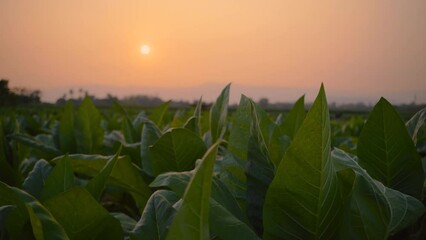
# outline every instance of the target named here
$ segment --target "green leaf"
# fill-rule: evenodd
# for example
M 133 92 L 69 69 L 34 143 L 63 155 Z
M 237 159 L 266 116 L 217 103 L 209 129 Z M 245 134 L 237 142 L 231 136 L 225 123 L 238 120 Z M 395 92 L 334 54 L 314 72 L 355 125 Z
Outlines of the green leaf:
M 250 99 L 243 95 L 242 94 L 238 108 L 233 116 L 229 139 L 228 144 L 228 150 L 240 159 L 245 160 L 247 159 L 248 145 L 252 120 L 250 116 L 252 115 L 251 110 L 251 106 Z
M 193 117 L 195 118 L 195 126 L 194 131 L 198 136 L 202 136 L 202 128 L 201 124 L 202 112 L 202 107 L 203 101 L 202 103 L 202 98 L 200 98 L 199 101 L 198 101 L 193 113 Z M 185 127 L 188 127 L 190 120 L 194 118 L 190 118 L 185 125 Z
M 380 181 L 386 186 L 410 195 L 416 198 L 420 198 L 422 193 L 424 177 L 420 158 L 403 122 L 391 104 L 386 99 L 381 98 L 372 111 L 362 131 L 359 139 L 357 151 L 360 165 L 375 179 Z
M 41 192 L 45 185 L 45 182 L 50 174 L 52 170 L 52 168 L 49 163 L 45 160 L 43 159 L 39 159 L 35 164 L 32 170 L 24 181 L 22 185 L 23 189 L 34 197 L 39 198 Z
M 220 179 L 227 187 L 231 192 L 238 202 L 242 209 L 245 209 L 247 190 L 247 179 L 245 171 L 247 161 L 240 160 L 230 152 L 225 152 L 222 160 L 218 161 L 220 168 Z
M 282 132 L 287 135 L 293 140 L 296 134 L 303 122 L 306 116 L 304 104 L 304 96 L 301 96 L 296 102 L 290 111 L 285 118 L 281 126 Z
M 211 216 L 209 222 L 212 232 L 224 240 L 232 240 L 236 238 L 237 235 L 239 239 L 251 240 L 259 239 L 255 232 L 250 228 L 248 224 L 237 217 L 226 208 L 222 205 L 217 202 L 213 199 L 211 199 L 210 208 Z
M 159 190 L 152 194 L 152 195 L 148 201 L 147 205 L 140 219 L 132 231 L 131 235 L 131 239 L 149 239 L 156 240 L 165 239 L 168 230 L 176 214 L 176 209 L 172 206 L 181 198 L 173 192 L 166 190 Z
M 149 150 L 154 176 L 164 172 L 173 171 L 186 171 L 194 168 L 195 161 L 201 157 L 206 150 L 204 143 L 196 134 L 188 130 L 181 128 L 175 128 L 177 129 L 172 129 L 160 137 L 157 142 L 149 148 Z
M 124 117 L 122 121 L 122 127 L 123 133 L 127 143 L 134 143 L 138 141 L 140 141 L 140 137 L 133 124 L 125 109 L 120 105 L 118 101 L 113 102 L 113 108 L 118 112 Z
M 12 135 L 12 138 L 17 141 L 28 146 L 37 150 L 44 154 L 45 157 L 49 159 L 62 154 L 60 150 L 55 148 L 55 146 L 47 144 L 39 139 L 29 136 L 30 135 L 16 133 Z
M 171 101 L 167 101 L 156 107 L 152 110 L 151 114 L 149 114 L 148 118 L 158 126 L 161 126 L 164 116 L 167 111 Z
M 14 205 L 15 209 L 11 210 L 7 216 L 5 225 L 11 239 L 25 239 L 30 237 L 27 232 L 24 231 L 25 224 L 30 220 L 33 234 L 36 239 L 68 239 L 68 237 L 61 225 L 56 220 L 48 210 L 33 197 L 24 191 L 17 188 L 11 187 L 1 182 L 0 183 L 0 205 Z
M 190 117 L 189 117 L 185 123 L 184 122 L 183 128 L 187 129 L 193 132 L 197 135 L 199 136 L 199 132 L 198 128 L 199 128 L 197 124 L 198 119 L 196 117 L 192 116 Z
M 126 239 L 131 236 L 130 235 L 135 227 L 137 223 L 134 219 L 123 213 L 119 212 L 110 213 L 110 214 L 119 221 L 123 230 L 125 234 L 125 239 Z
M 45 202 L 45 205 L 56 219 L 63 227 L 71 239 L 123 239 L 123 234 L 120 223 L 120 222 L 112 216 L 82 187 L 74 187 L 66 191 L 51 198 Z
M 75 181 L 71 163 L 69 158 L 66 154 L 60 161 L 56 162 L 57 164 L 53 169 L 50 174 L 47 178 L 45 182 L 44 186 L 40 194 L 40 199 L 45 200 L 65 191 L 75 185 L 74 182 Z
M 141 162 L 143 170 L 148 174 L 152 176 L 154 176 L 154 174 L 152 168 L 152 156 L 151 158 L 149 147 L 155 143 L 161 136 L 161 132 L 154 123 L 148 120 L 147 120 L 144 125 L 143 127 L 141 139 Z
M 117 162 L 121 149 L 116 153 L 118 154 L 114 155 L 110 160 L 109 159 L 105 165 L 95 177 L 90 180 L 86 186 L 87 191 L 97 200 L 99 200 L 101 196 L 103 190 L 104 190 L 107 180 L 111 174 L 111 173 Z
M 349 236 L 355 239 L 387 239 L 392 235 L 409 226 L 415 223 L 417 219 L 425 213 L 425 209 L 422 203 L 413 197 L 387 187 L 378 181 L 373 179 L 365 170 L 361 168 L 355 160 L 341 150 L 335 149 L 332 153 L 332 159 L 337 171 L 342 171 L 346 169 L 351 169 L 356 175 L 353 185 L 349 204 L 344 205 L 345 213 L 341 219 L 340 239 Z
M 423 108 L 423 109 L 419 111 L 408 121 L 407 120 L 406 126 L 411 137 L 415 145 L 417 144 L 417 136 L 419 131 L 422 127 L 424 124 L 426 120 L 426 108 Z
M 158 188 L 161 187 L 166 187 L 172 190 L 180 196 L 183 197 L 185 191 L 191 179 L 194 174 L 194 170 L 189 172 L 169 172 L 158 175 L 150 185 L 150 187 Z M 241 220 L 246 221 L 244 214 L 242 214 L 237 202 L 228 189 L 217 177 L 213 177 L 212 181 L 212 185 L 211 196 L 214 199 L 231 213 Z
M 264 146 L 264 150 L 267 155 L 273 163 L 275 168 L 278 166 L 284 155 L 290 143 L 289 137 L 281 133 L 281 129 L 268 115 L 259 105 L 252 101 L 251 102 L 255 122 L 254 122 L 253 126 L 253 130 L 259 139 L 259 143 L 261 142 Z
M 6 219 L 11 211 L 17 208 L 13 205 L 2 205 L 4 206 L 0 206 L 0 239 L 7 239 L 7 233 L 5 227 L 6 229 Z
M 222 91 L 221 93 L 212 107 L 211 106 L 210 113 L 210 126 L 211 142 L 214 143 L 220 138 L 222 138 L 223 134 L 225 133 L 226 127 L 226 120 L 228 108 L 230 88 L 230 84 L 228 84 Z
M 74 108 L 71 101 L 68 101 L 63 111 L 60 116 L 59 127 L 59 142 L 60 150 L 65 153 L 72 153 L 76 151 L 76 140 L 74 132 Z
M 104 132 L 103 128 L 101 126 L 101 116 L 100 114 L 89 97 L 85 97 L 85 98 L 79 107 L 77 114 L 75 118 L 75 127 L 74 132 L 76 139 L 78 153 L 84 153 L 88 154 L 93 153 L 103 144 Z
M 246 168 L 247 185 L 246 198 L 247 215 L 250 222 L 255 229 L 258 235 L 261 236 L 263 232 L 263 207 L 267 190 L 274 176 L 274 168 L 264 145 L 258 137 L 251 137 L 249 141 L 249 145 L 248 160 Z
M 211 146 L 202 159 L 201 162 L 186 189 L 183 199 L 182 205 L 178 211 L 173 221 L 166 239 L 209 239 L 209 207 L 213 169 L 216 158 L 219 141 Z
M 257 239 L 257 236 L 249 226 L 246 218 L 242 212 L 232 194 L 224 184 L 217 178 L 213 176 L 211 195 L 209 224 L 213 234 L 217 235 L 222 239 L 234 239 L 236 235 L 241 237 L 244 239 Z M 195 171 L 190 172 L 170 172 L 159 175 L 150 185 L 152 187 L 167 187 L 171 189 L 180 196 L 184 195 L 185 190 L 189 183 Z
M 125 156 L 120 156 L 118 159 L 108 179 L 108 183 L 122 188 L 128 191 L 134 199 L 141 213 L 142 213 L 146 203 L 151 194 L 151 191 L 145 182 L 141 174 L 141 170 L 134 164 L 133 164 L 129 158 Z M 87 155 L 75 154 L 69 156 L 71 163 L 74 172 L 92 177 L 96 176 L 106 164 L 110 157 L 98 155 Z M 65 156 L 61 156 L 52 160 L 54 162 L 59 161 Z
M 14 168 L 8 160 L 6 153 L 7 147 L 8 149 L 8 144 L 5 138 L 2 121 L 0 121 L 0 181 L 2 181 L 8 184 L 13 186 L 17 186 L 20 184 L 20 180 L 17 166 Z
M 340 211 L 342 200 L 339 188 L 339 183 L 330 158 L 330 120 L 324 88 L 322 85 L 320 91 L 308 114 L 277 169 L 275 176 L 267 191 L 263 213 L 263 217 L 265 230 L 264 239 L 287 238 L 310 239 L 328 239 L 335 238 L 338 225 Z

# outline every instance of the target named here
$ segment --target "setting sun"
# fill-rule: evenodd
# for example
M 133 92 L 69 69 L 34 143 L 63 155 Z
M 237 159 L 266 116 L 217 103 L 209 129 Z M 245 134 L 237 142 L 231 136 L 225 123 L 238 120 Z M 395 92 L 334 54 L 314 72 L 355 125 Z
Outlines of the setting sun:
M 140 49 L 140 52 L 145 55 L 149 54 L 151 50 L 150 48 L 151 47 L 147 45 L 143 45 Z

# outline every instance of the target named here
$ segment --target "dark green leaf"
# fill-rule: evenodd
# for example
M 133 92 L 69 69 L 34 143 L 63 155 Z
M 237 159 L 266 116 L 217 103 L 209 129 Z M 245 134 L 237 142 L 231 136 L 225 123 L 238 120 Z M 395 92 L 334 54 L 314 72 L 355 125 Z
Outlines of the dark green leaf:
M 55 146 L 46 143 L 36 138 L 23 134 L 13 134 L 12 137 L 14 140 L 19 141 L 19 142 L 37 150 L 41 152 L 49 159 L 62 154 L 60 150 L 55 148 Z
M 148 199 L 151 194 L 151 191 L 145 182 L 141 174 L 141 170 L 137 166 L 132 163 L 128 157 L 119 157 L 109 177 L 108 182 L 116 186 L 118 186 L 128 191 L 134 199 L 141 213 L 142 212 Z M 92 177 L 96 176 L 106 164 L 110 157 L 98 155 L 86 155 L 76 154 L 74 155 L 69 155 L 74 172 Z M 58 161 L 63 158 L 63 156 L 52 160 L 54 162 Z
M 97 200 L 99 200 L 104 189 L 107 181 L 109 177 L 117 162 L 121 149 L 120 149 L 117 154 L 113 156 L 110 160 L 108 160 L 104 167 L 100 170 L 99 174 L 98 174 L 90 180 L 86 186 L 86 188 L 91 195 Z
M 259 239 L 255 232 L 250 228 L 248 224 L 237 217 L 226 208 L 222 205 L 217 202 L 212 198 L 210 204 L 210 208 L 211 216 L 210 214 L 209 224 L 213 233 L 219 237 L 224 240 L 232 240 L 237 237 L 244 240 Z
M 20 182 L 19 174 L 17 170 L 18 166 L 13 167 L 12 163 L 8 161 L 8 158 L 6 154 L 6 149 L 8 148 L 8 144 L 5 138 L 2 121 L 0 121 L 0 181 L 2 181 L 10 185 L 14 186 L 18 186 Z
M 153 110 L 149 116 L 147 117 L 158 126 L 161 126 L 164 116 L 167 111 L 168 108 L 171 101 L 166 101 L 168 102 L 165 102 L 153 109 Z
M 59 142 L 60 150 L 65 153 L 72 153 L 76 151 L 76 141 L 74 133 L 74 108 L 71 101 L 68 101 L 65 107 L 65 108 L 60 116 L 59 127 Z
M 141 139 L 141 162 L 143 170 L 148 174 L 152 176 L 154 175 L 152 168 L 152 156 L 151 158 L 149 147 L 155 143 L 160 137 L 161 136 L 161 132 L 154 123 L 148 120 L 147 120 L 144 125 L 143 127 Z
M 89 97 L 85 97 L 85 98 L 79 107 L 77 114 L 75 118 L 75 127 L 74 132 L 76 139 L 78 153 L 93 153 L 103 144 L 104 132 L 103 128 L 101 126 L 101 115 L 92 102 Z
M 144 211 L 140 219 L 134 228 L 131 234 L 131 239 L 149 239 L 156 240 L 165 239 L 168 229 L 170 226 L 176 213 L 176 211 L 173 206 L 180 198 L 173 192 L 166 190 L 159 190 L 154 193 L 150 198 Z
M 357 151 L 360 165 L 375 179 L 380 181 L 386 186 L 410 195 L 417 198 L 421 197 L 423 186 L 424 177 L 420 158 L 403 122 L 396 111 L 388 101 L 383 98 L 381 98 L 372 111 L 362 131 L 359 139 Z
M 202 159 L 201 163 L 196 170 L 187 187 L 184 195 L 182 204 L 175 217 L 167 235 L 167 239 L 209 239 L 209 208 L 211 188 L 213 170 L 219 143 L 219 141 L 211 146 Z
M 45 181 L 46 181 L 51 172 L 52 168 L 49 163 L 45 160 L 41 159 L 37 161 L 32 170 L 24 181 L 22 186 L 25 191 L 26 191 L 33 196 L 37 198 L 40 198 L 40 194 L 45 185 Z
M 267 190 L 274 176 L 274 169 L 264 146 L 257 137 L 251 137 L 249 141 L 249 145 L 248 160 L 246 170 L 247 184 L 246 201 L 247 215 L 250 222 L 255 229 L 258 235 L 261 236 L 263 232 L 263 207 Z
M 384 186 L 383 184 L 369 176 L 366 171 L 359 166 L 357 162 L 343 151 L 337 149 L 332 151 L 332 158 L 337 171 L 341 171 L 347 169 L 351 169 L 356 175 L 355 181 L 353 182 L 352 191 L 349 204 L 344 206 L 345 212 L 340 221 L 342 226 L 340 230 L 341 238 L 345 238 L 349 235 L 355 239 L 387 239 L 392 235 L 416 222 L 416 220 L 424 214 L 425 209 L 421 202 L 410 196 Z
M 68 239 L 68 237 L 61 225 L 56 220 L 48 210 L 33 197 L 24 191 L 14 187 L 10 187 L 0 182 L 0 205 L 14 205 L 16 208 L 10 211 L 5 224 L 11 239 L 24 239 L 30 237 L 27 232 L 24 231 L 25 222 L 31 221 L 32 231 L 36 239 Z
M 55 166 L 46 180 L 43 188 L 40 194 L 40 199 L 45 200 L 65 191 L 70 188 L 74 186 L 74 176 L 71 164 L 69 157 L 66 154 L 61 160 L 56 162 L 57 165 Z
M 149 186 L 157 188 L 162 187 L 166 187 L 172 190 L 180 196 L 182 197 L 195 171 L 191 171 L 189 172 L 169 172 L 158 175 L 155 179 Z M 241 220 L 246 221 L 245 217 L 242 213 L 235 199 L 232 194 L 224 184 L 217 178 L 213 176 L 212 184 L 211 197 L 214 199 L 231 213 Z
M 140 136 L 138 132 L 136 130 L 128 114 L 124 108 L 120 105 L 118 101 L 115 101 L 113 104 L 114 109 L 118 112 L 123 116 L 122 125 L 123 133 L 127 143 L 134 143 L 140 140 Z
M 123 213 L 119 212 L 110 213 L 110 214 L 119 221 L 124 232 L 127 238 L 128 237 L 129 237 L 135 227 L 137 223 L 134 219 Z
M 265 201 L 263 216 L 265 230 L 264 239 L 288 238 L 307 239 L 328 239 L 335 238 L 338 226 L 340 210 L 343 204 L 339 188 L 339 183 L 330 158 L 330 118 L 324 89 L 322 85 L 320 91 L 308 114 L 277 169 L 275 176 L 268 189 Z
M 250 101 L 246 96 L 242 95 L 240 101 L 239 105 L 233 117 L 228 144 L 228 150 L 240 159 L 245 160 L 247 159 L 248 145 L 249 140 L 250 136 L 250 131 L 252 122 L 251 115 L 252 117 L 251 110 L 251 105 Z
M 82 187 L 74 187 L 51 198 L 45 202 L 45 205 L 56 219 L 63 227 L 71 239 L 123 239 L 123 232 L 119 221 L 112 216 Z
M 173 171 L 186 171 L 194 168 L 195 161 L 203 155 L 206 149 L 203 141 L 194 133 L 188 130 L 181 128 L 172 129 L 161 136 L 157 142 L 149 148 L 150 157 L 154 175 L 157 175 L 164 172 Z
M 304 96 L 301 96 L 296 102 L 293 107 L 290 111 L 286 116 L 281 126 L 282 132 L 287 135 L 293 140 L 298 130 L 302 124 L 306 116 L 304 104 Z

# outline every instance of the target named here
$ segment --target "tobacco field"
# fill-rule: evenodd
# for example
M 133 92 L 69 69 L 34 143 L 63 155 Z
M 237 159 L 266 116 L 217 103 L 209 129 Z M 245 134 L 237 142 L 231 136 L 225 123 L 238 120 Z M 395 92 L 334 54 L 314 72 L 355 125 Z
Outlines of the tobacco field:
M 345 120 L 331 118 L 324 87 L 321 87 L 313 104 L 306 108 L 303 96 L 295 102 L 291 111 L 273 116 L 243 94 L 235 111 L 228 110 L 231 85 L 227 85 L 208 109 L 202 107 L 201 100 L 195 108 L 172 111 L 167 102 L 155 108 L 132 113 L 117 103 L 109 109 L 98 109 L 88 97 L 78 107 L 69 102 L 58 111 L 9 112 L 0 114 L 0 239 L 230 239 L 426 239 L 425 177 L 426 169 L 426 108 L 407 119 L 402 119 L 392 104 L 382 97 L 367 116 L 353 116 Z

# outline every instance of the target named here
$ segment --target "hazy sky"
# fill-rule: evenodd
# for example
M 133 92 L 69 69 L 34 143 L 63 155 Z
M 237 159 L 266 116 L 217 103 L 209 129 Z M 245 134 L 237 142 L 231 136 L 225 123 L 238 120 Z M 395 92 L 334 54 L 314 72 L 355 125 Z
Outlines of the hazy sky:
M 186 1 L 98 0 L 0 0 L 0 78 L 9 79 L 12 87 L 19 86 L 42 90 L 44 99 L 52 101 L 65 93 L 71 86 L 75 89 L 82 87 L 101 96 L 108 92 L 119 95 L 140 93 L 157 94 L 164 98 L 196 99 L 201 95 L 208 95 L 209 87 L 214 85 L 216 90 L 230 82 L 235 84 L 234 99 L 241 93 L 247 90 L 252 98 L 267 97 L 274 101 L 291 101 L 303 93 L 314 94 L 323 82 L 332 101 L 375 101 L 382 95 L 394 102 L 411 102 L 416 94 L 418 102 L 426 102 L 426 0 L 329 0 L 325 1 L 245 0 Z M 151 46 L 150 55 L 142 55 L 139 50 L 144 43 Z

